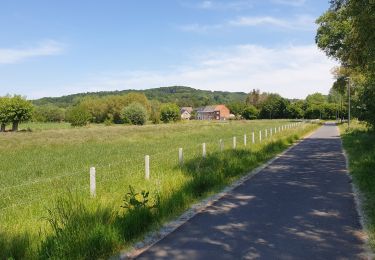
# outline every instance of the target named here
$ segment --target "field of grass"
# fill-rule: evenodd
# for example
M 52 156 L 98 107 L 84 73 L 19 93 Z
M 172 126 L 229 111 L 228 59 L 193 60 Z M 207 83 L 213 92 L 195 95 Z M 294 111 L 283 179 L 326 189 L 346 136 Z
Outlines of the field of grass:
M 191 122 L 163 125 L 129 126 L 99 126 L 93 125 L 83 128 L 72 128 L 58 124 L 39 126 L 39 131 L 0 134 L 0 171 L 0 260 L 7 257 L 20 258 L 86 258 L 107 257 L 140 238 L 148 231 L 186 210 L 190 205 L 203 197 L 219 190 L 250 170 L 279 153 L 301 136 L 317 127 L 316 125 L 306 124 L 279 132 L 279 126 L 290 124 L 288 120 L 262 120 L 257 121 L 201 122 Z M 142 207 L 131 210 L 125 210 L 121 207 L 125 193 L 129 191 L 129 184 L 138 192 L 145 190 L 150 192 L 150 200 L 154 207 Z M 97 192 L 96 198 L 90 198 L 89 185 L 89 169 L 92 165 L 96 168 Z M 145 154 L 150 155 L 151 180 L 144 180 L 144 158 Z M 178 147 L 184 148 L 184 165 L 179 167 L 178 158 Z M 208 158 L 202 159 L 202 143 L 206 143 Z M 237 136 L 237 150 L 232 149 L 232 137 Z M 219 139 L 224 141 L 224 151 L 220 152 Z M 252 145 L 251 134 L 254 130 L 256 143 Z M 262 129 L 263 141 L 259 144 L 259 133 Z M 243 142 L 243 134 L 247 134 L 247 147 Z M 274 129 L 272 139 L 269 133 L 270 128 Z M 268 129 L 268 138 L 265 139 L 265 129 Z
M 342 136 L 344 148 L 348 154 L 350 172 L 353 178 L 353 181 L 360 191 L 363 198 L 363 208 L 366 220 L 365 222 L 369 237 L 369 243 L 373 251 L 375 252 L 375 176 L 374 172 L 375 166 L 375 134 L 374 130 L 370 130 L 366 125 L 357 121 L 353 121 L 350 130 L 347 130 L 347 125 L 345 124 L 341 125 L 340 128 Z

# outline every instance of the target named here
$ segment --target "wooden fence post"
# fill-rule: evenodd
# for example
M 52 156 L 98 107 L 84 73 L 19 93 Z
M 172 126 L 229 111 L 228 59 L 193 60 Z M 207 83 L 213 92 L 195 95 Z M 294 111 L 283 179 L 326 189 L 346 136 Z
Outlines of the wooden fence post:
M 236 137 L 233 137 L 233 149 L 236 149 Z
M 262 139 L 262 131 L 260 129 L 259 134 L 259 140 L 261 143 Z
M 255 141 L 255 135 L 253 131 L 252 133 L 252 142 L 254 145 Z
M 203 143 L 202 146 L 202 157 L 205 158 L 206 158 L 206 143 Z
M 248 145 L 247 144 L 247 136 L 248 135 L 244 134 L 244 146 Z

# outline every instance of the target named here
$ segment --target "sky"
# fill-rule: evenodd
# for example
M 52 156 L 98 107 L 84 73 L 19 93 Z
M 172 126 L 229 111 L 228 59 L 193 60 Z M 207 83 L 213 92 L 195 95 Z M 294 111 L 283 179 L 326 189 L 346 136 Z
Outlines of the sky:
M 85 92 L 133 89 L 144 89 L 177 85 L 209 90 L 249 92 L 253 89 L 277 93 L 288 98 L 304 98 L 309 94 L 317 92 L 327 94 L 333 82 L 330 71 L 337 63 L 327 58 L 315 45 L 316 26 L 314 21 L 329 7 L 328 0 L 108 0 L 61 0 L 0 0 L 0 95 L 19 94 L 31 99 Z

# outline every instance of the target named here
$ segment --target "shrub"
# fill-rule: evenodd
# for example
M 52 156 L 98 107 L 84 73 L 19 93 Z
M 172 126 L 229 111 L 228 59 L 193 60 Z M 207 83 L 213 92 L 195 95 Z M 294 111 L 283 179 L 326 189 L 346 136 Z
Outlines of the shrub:
M 133 103 L 123 109 L 122 113 L 122 117 L 125 122 L 130 123 L 134 125 L 143 125 L 146 123 L 147 119 L 147 111 L 144 106 L 143 106 L 139 103 Z
M 87 124 L 91 119 L 92 117 L 88 110 L 87 111 L 84 107 L 77 105 L 79 106 L 72 107 L 67 113 L 67 118 L 68 122 L 70 122 L 72 126 L 82 126 L 87 125 Z
M 165 124 L 166 123 L 173 121 L 177 121 L 181 119 L 180 115 L 180 111 L 179 107 L 176 104 L 170 103 L 166 104 L 163 104 L 161 107 L 160 116 L 161 122 L 162 120 Z
M 242 117 L 247 120 L 251 120 L 256 119 L 259 113 L 257 109 L 253 106 L 251 105 L 249 105 L 245 107 L 241 114 Z
M 65 117 L 65 110 L 56 106 L 52 105 L 45 105 L 43 106 L 37 106 L 34 111 L 33 116 L 33 120 L 37 121 L 38 122 L 59 122 L 64 121 Z

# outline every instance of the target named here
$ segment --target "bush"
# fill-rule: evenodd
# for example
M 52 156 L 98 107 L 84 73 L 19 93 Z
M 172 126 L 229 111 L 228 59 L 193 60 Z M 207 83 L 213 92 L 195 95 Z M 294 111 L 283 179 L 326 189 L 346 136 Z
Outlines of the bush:
M 37 106 L 34 111 L 33 116 L 33 120 L 39 122 L 59 122 L 64 121 L 65 117 L 65 110 L 56 106 L 52 105 L 46 105 L 42 106 Z
M 246 106 L 243 110 L 241 114 L 242 117 L 247 120 L 251 120 L 256 119 L 259 113 L 257 109 L 253 106 L 251 105 L 247 105 L 249 106 Z
M 87 125 L 87 124 L 91 119 L 92 117 L 90 113 L 84 107 L 77 105 L 79 106 L 72 107 L 67 113 L 67 118 L 68 122 L 70 122 L 72 126 L 82 126 Z
M 172 103 L 167 103 L 169 104 L 163 104 L 161 107 L 160 116 L 161 122 L 162 120 L 165 124 L 166 123 L 173 121 L 177 121 L 181 119 L 180 114 L 180 109 L 177 105 Z
M 134 125 L 143 125 L 146 123 L 147 119 L 147 111 L 144 106 L 143 106 L 139 103 L 133 103 L 123 109 L 122 113 L 122 117 L 125 122 L 130 123 Z

